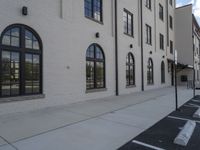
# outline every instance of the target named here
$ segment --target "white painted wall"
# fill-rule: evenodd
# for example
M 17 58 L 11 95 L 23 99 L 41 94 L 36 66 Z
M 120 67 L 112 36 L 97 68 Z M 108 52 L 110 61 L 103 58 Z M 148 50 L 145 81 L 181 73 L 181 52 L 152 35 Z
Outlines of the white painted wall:
M 8 26 L 12 24 L 19 23 L 27 25 L 34 29 L 41 37 L 43 44 L 43 78 L 45 99 L 31 101 L 17 102 L 2 104 L 0 105 L 18 111 L 24 108 L 38 108 L 72 103 L 85 100 L 101 98 L 115 95 L 115 64 L 114 21 L 114 0 L 103 0 L 103 24 L 99 24 L 84 17 L 84 0 L 42 0 L 44 1 L 38 0 L 31 1 L 25 0 L 1 0 L 0 4 L 0 33 Z M 119 93 L 124 94 L 141 91 L 141 66 L 140 23 L 140 0 L 118 0 L 118 19 L 119 51 Z M 166 44 L 166 8 L 166 0 L 158 0 L 152 1 L 152 11 L 148 10 L 145 6 L 145 0 L 143 0 L 143 13 L 144 61 L 144 89 L 146 90 L 163 87 L 171 85 L 171 76 L 168 70 L 167 58 L 173 58 L 173 55 L 169 54 L 169 46 L 165 45 L 165 47 L 164 51 L 159 49 L 159 33 L 162 32 L 165 36 L 165 44 Z M 85 56 L 87 48 L 93 43 L 97 43 L 103 48 L 106 60 L 106 90 L 101 92 L 86 93 L 86 71 Z M 126 57 L 128 52 L 132 52 L 135 58 L 136 64 L 136 87 L 130 88 L 126 88 L 126 76 L 125 72 L 126 68 Z M 124 35 L 123 30 L 123 9 L 125 8 L 134 14 L 134 38 Z M 154 85 L 151 86 L 147 85 L 147 62 L 149 57 L 152 57 L 154 65 Z M 147 23 L 152 26 L 152 46 L 146 45 L 145 42 L 145 24 Z M 161 61 L 165 61 L 166 82 L 165 84 L 161 84 Z M 164 22 L 160 21 L 158 15 L 158 7 L 159 3 L 162 3 L 164 10 Z M 28 6 L 29 16 L 21 16 L 21 10 L 22 6 Z M 174 12 L 174 8 L 169 5 L 169 13 L 173 16 Z M 174 31 L 170 31 L 170 39 L 174 40 Z M 100 32 L 100 38 L 95 38 L 95 33 Z M 131 49 L 129 44 L 133 44 L 133 48 Z M 152 56 L 148 53 L 152 51 Z M 165 55 L 165 59 L 161 57 Z

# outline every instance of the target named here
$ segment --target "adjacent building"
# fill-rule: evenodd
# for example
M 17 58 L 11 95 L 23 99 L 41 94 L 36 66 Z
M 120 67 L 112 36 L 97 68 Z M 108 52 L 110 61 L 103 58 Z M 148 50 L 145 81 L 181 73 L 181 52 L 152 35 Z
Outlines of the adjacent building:
M 173 65 L 175 40 L 174 23 L 175 0 L 75 0 L 42 0 L 27 1 L 21 0 L 1 0 L 0 18 L 1 22 L 0 31 L 1 35 L 0 42 L 1 63 L 0 70 L 1 81 L 0 88 L 0 101 L 8 101 L 37 99 L 42 103 L 46 102 L 47 105 L 57 105 L 70 103 L 92 99 L 124 94 L 170 86 L 174 84 L 174 72 Z M 16 102 L 15 105 L 20 105 Z
M 178 52 L 178 60 L 179 64 L 178 71 L 178 81 L 180 85 L 184 85 L 188 84 L 188 86 L 193 86 L 193 81 L 196 81 L 196 85 L 199 86 L 200 70 L 199 66 L 200 64 L 200 55 L 199 51 L 200 45 L 200 28 L 195 17 L 192 13 L 192 5 L 187 5 L 182 7 L 176 8 L 175 13 L 175 30 L 176 48 Z

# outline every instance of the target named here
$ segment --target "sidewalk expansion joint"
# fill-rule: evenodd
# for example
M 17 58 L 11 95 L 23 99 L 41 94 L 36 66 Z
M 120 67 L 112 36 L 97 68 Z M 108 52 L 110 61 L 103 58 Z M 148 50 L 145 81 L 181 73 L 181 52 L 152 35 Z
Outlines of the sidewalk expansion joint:
M 10 146 L 16 150 L 20 150 L 19 149 L 7 140 L 3 137 L 1 135 L 0 138 Z

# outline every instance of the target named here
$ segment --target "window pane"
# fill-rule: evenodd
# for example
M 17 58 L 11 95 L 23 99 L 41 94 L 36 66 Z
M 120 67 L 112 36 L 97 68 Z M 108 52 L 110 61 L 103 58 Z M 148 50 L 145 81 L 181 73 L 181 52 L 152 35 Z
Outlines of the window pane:
M 11 29 L 11 36 L 18 37 L 19 37 L 19 28 L 15 28 Z
M 17 37 L 11 37 L 11 46 L 19 47 L 19 38 Z
M 25 48 L 39 50 L 40 49 L 39 45 L 39 41 L 38 40 L 33 34 L 33 33 L 27 30 L 25 32 Z
M 96 65 L 96 84 L 97 88 L 103 88 L 104 86 L 104 63 L 100 62 L 97 62 Z
M 2 44 L 5 45 L 19 47 L 20 43 L 19 38 L 19 28 L 14 28 L 10 30 L 5 33 L 3 37 Z
M 102 59 L 103 61 L 103 54 L 100 48 L 98 47 L 96 47 L 96 58 L 98 59 Z
M 19 71 L 19 53 L 13 52 L 2 51 L 2 96 L 8 96 L 15 95 L 19 95 L 19 86 L 20 82 Z
M 94 62 L 90 61 L 87 61 L 86 66 L 86 85 L 87 89 L 91 89 L 94 88 Z
M 86 54 L 87 58 L 94 58 L 94 46 L 93 45 L 89 47 Z
M 3 36 L 2 44 L 5 45 L 10 45 L 11 43 L 11 41 L 10 36 L 6 35 Z
M 92 0 L 85 0 L 85 16 L 92 17 Z

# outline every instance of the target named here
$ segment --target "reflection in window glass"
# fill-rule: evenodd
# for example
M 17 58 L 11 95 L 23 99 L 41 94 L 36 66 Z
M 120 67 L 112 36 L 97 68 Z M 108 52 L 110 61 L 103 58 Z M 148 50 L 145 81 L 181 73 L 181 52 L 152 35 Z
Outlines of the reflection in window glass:
M 135 63 L 134 58 L 132 54 L 133 53 L 129 53 L 127 56 L 126 61 L 126 84 L 127 86 L 134 85 L 135 85 Z
M 104 88 L 105 86 L 105 62 L 103 52 L 101 48 L 98 45 L 94 44 L 88 48 L 88 49 L 86 53 L 86 88 L 89 89 Z
M 32 33 L 33 32 L 31 32 L 27 30 L 25 32 L 25 47 L 29 49 L 32 49 L 39 50 L 39 43 L 37 39 Z
M 0 76 L 1 80 L 0 85 L 0 97 L 4 97 L 24 95 L 33 94 L 38 94 L 42 92 L 41 87 L 41 64 L 40 60 L 42 54 L 38 36 L 29 27 L 22 25 L 12 25 L 3 32 L 1 44 L 2 47 L 1 52 L 1 59 Z
M 19 47 L 20 43 L 19 45 L 20 42 L 19 39 L 19 35 L 20 29 L 18 28 L 14 28 L 9 30 L 4 34 L 2 42 L 3 46 L 4 45 L 10 46 Z
M 25 93 L 28 94 L 32 94 L 39 93 L 40 85 L 39 87 L 40 76 L 40 72 L 39 67 L 40 69 L 39 60 L 39 55 L 27 54 L 25 56 L 26 60 L 25 58 Z
M 2 96 L 14 96 L 19 94 L 19 86 L 20 82 L 19 77 L 20 79 L 19 71 L 20 67 L 19 62 L 19 53 L 14 52 L 2 51 L 2 84 L 1 88 L 2 92 Z

